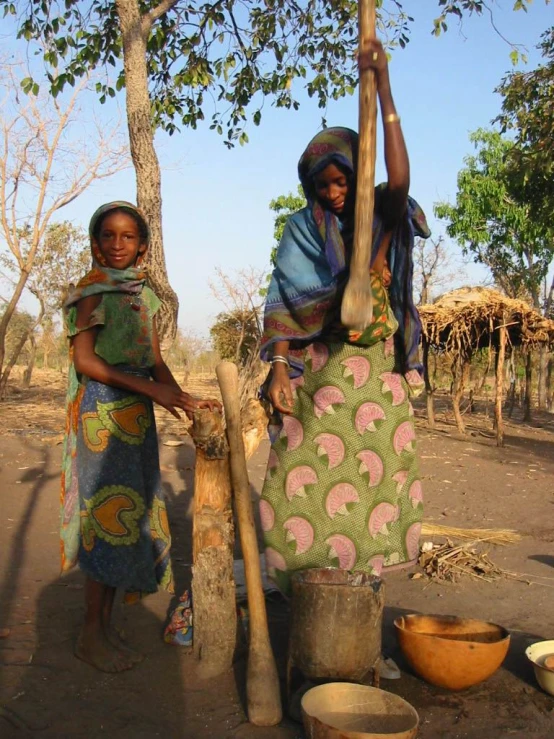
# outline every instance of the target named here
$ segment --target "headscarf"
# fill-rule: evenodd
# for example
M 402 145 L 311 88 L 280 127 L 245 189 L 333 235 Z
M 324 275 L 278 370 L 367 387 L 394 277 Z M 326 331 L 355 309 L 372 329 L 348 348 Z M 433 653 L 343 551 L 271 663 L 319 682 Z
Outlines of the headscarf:
M 348 128 L 330 128 L 319 133 L 311 140 L 299 161 L 298 172 L 308 203 L 307 207 L 290 217 L 286 224 L 278 251 L 277 262 L 270 284 L 265 309 L 261 357 L 266 361 L 271 358 L 272 346 L 277 341 L 290 341 L 289 356 L 293 378 L 303 372 L 303 349 L 326 331 L 328 327 L 338 320 L 342 294 L 348 275 L 347 264 L 352 235 L 350 224 L 342 224 L 334 214 L 322 206 L 315 195 L 314 176 L 333 162 L 355 175 L 357 160 L 358 135 Z M 393 230 L 389 254 L 392 281 L 389 290 L 390 304 L 399 325 L 395 338 L 398 369 L 406 374 L 415 369 L 419 372 L 423 369 L 417 357 L 421 326 L 412 295 L 413 252 L 414 236 L 427 238 L 430 234 L 423 212 L 415 200 L 408 196 L 406 213 Z M 379 213 L 379 203 L 386 190 L 384 183 L 375 189 L 372 260 L 376 257 L 386 227 Z M 363 335 L 354 341 L 345 328 L 345 340 L 363 343 Z
M 75 287 L 71 286 L 68 297 L 64 304 L 64 314 L 67 337 L 71 338 L 80 332 L 76 325 L 76 304 L 84 297 L 106 293 L 119 292 L 136 295 L 140 294 L 146 281 L 146 270 L 141 264 L 144 258 L 144 254 L 139 255 L 136 265 L 123 270 L 109 268 L 94 237 L 95 229 L 99 221 L 112 211 L 121 210 L 140 218 L 148 244 L 149 232 L 145 217 L 135 205 L 125 201 L 113 201 L 98 208 L 92 216 L 89 226 L 90 245 L 92 258 L 92 268 L 78 283 Z M 80 537 L 80 517 L 76 460 L 77 437 L 80 406 L 85 386 L 75 370 L 73 359 L 73 346 L 69 348 L 68 390 L 66 398 L 66 420 L 62 462 L 61 491 L 61 526 L 60 543 L 62 572 L 71 569 L 77 562 Z M 92 312 L 87 329 L 101 323 L 96 311 Z
M 92 268 L 70 292 L 64 306 L 66 310 L 86 296 L 108 292 L 123 292 L 131 294 L 140 294 L 146 279 L 146 269 L 140 266 L 146 254 L 139 254 L 136 265 L 123 270 L 109 268 L 94 237 L 94 232 L 99 221 L 107 216 L 111 211 L 118 210 L 132 214 L 140 219 L 147 237 L 147 244 L 149 239 L 149 230 L 145 217 L 137 207 L 127 201 L 113 201 L 99 207 L 92 216 L 89 226 L 89 234 L 92 259 Z
M 314 219 L 325 246 L 325 253 L 332 275 L 336 276 L 346 268 L 346 249 L 338 218 L 331 211 L 324 208 L 316 197 L 314 182 L 314 177 L 332 163 L 344 168 L 353 178 L 356 170 L 358 142 L 358 134 L 351 129 L 339 127 L 325 129 L 316 135 L 308 145 L 300 159 L 298 166 L 299 178 Z M 350 231 L 346 240 L 350 241 L 352 235 Z M 354 180 L 350 186 L 355 188 Z

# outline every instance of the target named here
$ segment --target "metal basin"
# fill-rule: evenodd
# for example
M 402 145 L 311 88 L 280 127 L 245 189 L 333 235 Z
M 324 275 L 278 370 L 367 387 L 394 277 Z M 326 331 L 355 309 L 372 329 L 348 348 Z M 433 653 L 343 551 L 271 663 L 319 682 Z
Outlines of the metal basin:
M 535 643 L 528 647 L 526 651 L 527 658 L 532 662 L 536 678 L 540 686 L 548 693 L 554 696 L 554 668 L 549 666 L 552 664 L 554 655 L 554 640 L 548 640 Z

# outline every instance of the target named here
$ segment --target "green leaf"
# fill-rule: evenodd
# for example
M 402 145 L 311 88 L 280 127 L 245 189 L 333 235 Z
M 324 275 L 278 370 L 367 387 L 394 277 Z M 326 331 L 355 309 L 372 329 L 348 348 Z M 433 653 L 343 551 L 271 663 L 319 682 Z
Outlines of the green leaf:
M 31 92 L 34 82 L 33 84 L 33 80 L 31 77 L 27 77 L 22 80 L 20 84 L 22 89 L 25 94 L 29 94 Z

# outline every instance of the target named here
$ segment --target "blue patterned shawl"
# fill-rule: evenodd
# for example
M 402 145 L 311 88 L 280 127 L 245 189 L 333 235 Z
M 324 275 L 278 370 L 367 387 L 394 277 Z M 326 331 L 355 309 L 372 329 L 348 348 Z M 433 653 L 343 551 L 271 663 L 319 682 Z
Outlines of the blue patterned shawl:
M 285 226 L 269 288 L 265 309 L 261 357 L 267 362 L 271 357 L 273 343 L 285 340 L 290 342 L 289 356 L 293 378 L 303 372 L 302 349 L 318 337 L 324 337 L 327 329 L 339 320 L 341 299 L 348 275 L 348 259 L 352 235 L 336 216 L 322 207 L 315 197 L 312 177 L 331 163 L 337 163 L 355 173 L 358 135 L 349 129 L 335 128 L 323 131 L 310 142 L 299 163 L 299 175 L 309 205 L 290 217 Z M 426 238 L 431 235 L 423 212 L 415 200 L 408 198 L 407 208 L 401 221 L 394 227 L 388 257 L 392 280 L 389 290 L 390 304 L 399 325 L 395 338 L 398 369 L 406 375 L 412 370 L 423 371 L 418 359 L 418 347 L 422 326 L 412 295 L 413 249 L 415 236 Z M 378 207 L 387 185 L 380 185 L 375 191 L 375 212 L 373 230 L 372 263 L 386 230 Z M 345 341 L 363 343 L 363 336 L 355 339 L 345 330 Z

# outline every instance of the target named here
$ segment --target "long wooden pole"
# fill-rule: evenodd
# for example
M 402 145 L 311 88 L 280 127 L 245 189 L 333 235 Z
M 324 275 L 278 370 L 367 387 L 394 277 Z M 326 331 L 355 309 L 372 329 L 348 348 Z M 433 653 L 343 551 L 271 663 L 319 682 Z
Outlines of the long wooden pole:
M 260 561 L 252 507 L 241 425 L 237 366 L 230 362 L 221 362 L 215 367 L 222 395 L 230 453 L 231 479 L 241 544 L 244 561 L 249 613 L 249 630 L 250 634 L 246 684 L 248 716 L 251 723 L 260 726 L 271 726 L 281 722 L 282 714 L 278 674 L 269 638 L 267 617 L 262 582 Z
M 503 390 L 504 374 L 505 351 L 506 345 L 506 334 L 505 317 L 503 314 L 502 323 L 499 327 L 498 332 L 498 341 L 496 374 L 495 407 L 496 437 L 498 446 L 503 446 L 504 442 L 504 435 L 502 415 Z
M 369 272 L 371 258 L 374 202 L 376 144 L 376 117 L 377 109 L 375 73 L 370 69 L 360 72 L 359 97 L 359 144 L 357 170 L 357 183 L 353 250 L 348 281 L 342 301 L 341 320 L 346 327 L 356 330 L 364 330 L 372 322 L 372 297 Z M 375 9 L 375 0 L 359 0 L 358 9 L 359 35 L 359 44 L 360 52 L 367 51 L 370 38 L 375 37 L 376 20 Z

